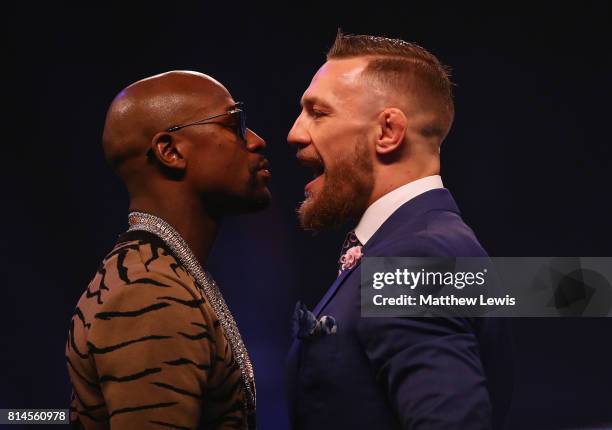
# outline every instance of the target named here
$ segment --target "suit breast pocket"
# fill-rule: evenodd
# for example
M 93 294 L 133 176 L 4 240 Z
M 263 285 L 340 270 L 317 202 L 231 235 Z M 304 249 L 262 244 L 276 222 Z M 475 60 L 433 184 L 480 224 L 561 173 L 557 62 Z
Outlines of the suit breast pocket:
M 338 374 L 337 370 L 339 350 L 339 340 L 340 330 L 336 333 L 312 337 L 302 340 L 300 362 L 300 379 L 305 389 L 309 391 L 323 389 L 334 380 Z

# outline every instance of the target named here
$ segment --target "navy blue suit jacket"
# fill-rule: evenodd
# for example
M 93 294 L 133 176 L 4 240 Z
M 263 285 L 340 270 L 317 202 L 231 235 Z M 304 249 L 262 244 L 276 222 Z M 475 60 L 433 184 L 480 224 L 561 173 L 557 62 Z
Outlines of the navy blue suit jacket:
M 497 318 L 360 318 L 360 265 L 339 276 L 313 311 L 316 316 L 329 315 L 336 319 L 338 326 L 336 334 L 294 340 L 288 359 L 288 387 L 290 424 L 293 429 L 481 429 L 500 428 L 509 403 L 512 382 L 511 351 L 507 320 Z M 361 250 L 366 257 L 387 256 L 425 257 L 432 256 L 487 256 L 474 234 L 461 218 L 458 209 L 448 189 L 435 189 L 422 194 L 407 202 L 389 217 Z

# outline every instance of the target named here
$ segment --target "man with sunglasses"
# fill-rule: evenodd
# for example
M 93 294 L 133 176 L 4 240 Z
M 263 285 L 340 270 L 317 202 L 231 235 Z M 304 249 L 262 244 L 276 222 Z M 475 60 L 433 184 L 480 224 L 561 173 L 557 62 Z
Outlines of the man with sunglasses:
M 179 428 L 255 428 L 255 386 L 251 362 L 235 322 L 216 284 L 206 269 L 206 263 L 223 216 L 262 210 L 270 201 L 268 161 L 260 154 L 266 145 L 262 139 L 246 127 L 244 105 L 236 102 L 222 84 L 207 75 L 184 71 L 172 71 L 139 81 L 122 90 L 113 101 L 107 113 L 103 138 L 103 149 L 108 162 L 126 185 L 130 198 L 129 227 L 106 257 L 78 303 L 71 322 L 66 349 L 67 364 L 72 385 L 71 420 L 75 427 L 90 429 L 134 429 L 154 427 Z

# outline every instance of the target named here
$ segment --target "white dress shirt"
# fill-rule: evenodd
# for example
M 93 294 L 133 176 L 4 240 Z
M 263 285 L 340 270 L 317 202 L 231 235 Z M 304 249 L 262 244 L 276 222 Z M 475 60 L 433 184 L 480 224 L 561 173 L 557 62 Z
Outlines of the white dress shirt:
M 400 207 L 405 203 L 421 194 L 434 189 L 444 188 L 440 175 L 434 175 L 422 178 L 406 184 L 384 195 L 370 205 L 364 213 L 355 229 L 355 234 L 363 246 L 367 242 L 387 219 Z

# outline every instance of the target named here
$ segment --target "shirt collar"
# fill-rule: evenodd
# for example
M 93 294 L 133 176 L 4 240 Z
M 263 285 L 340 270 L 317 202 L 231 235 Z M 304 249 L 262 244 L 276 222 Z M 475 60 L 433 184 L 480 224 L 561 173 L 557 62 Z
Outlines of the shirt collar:
M 355 234 L 363 246 L 369 240 L 380 227 L 397 209 L 410 200 L 428 191 L 435 189 L 444 188 L 440 174 L 432 176 L 427 176 L 406 184 L 382 196 L 368 207 L 361 218 L 355 230 Z

